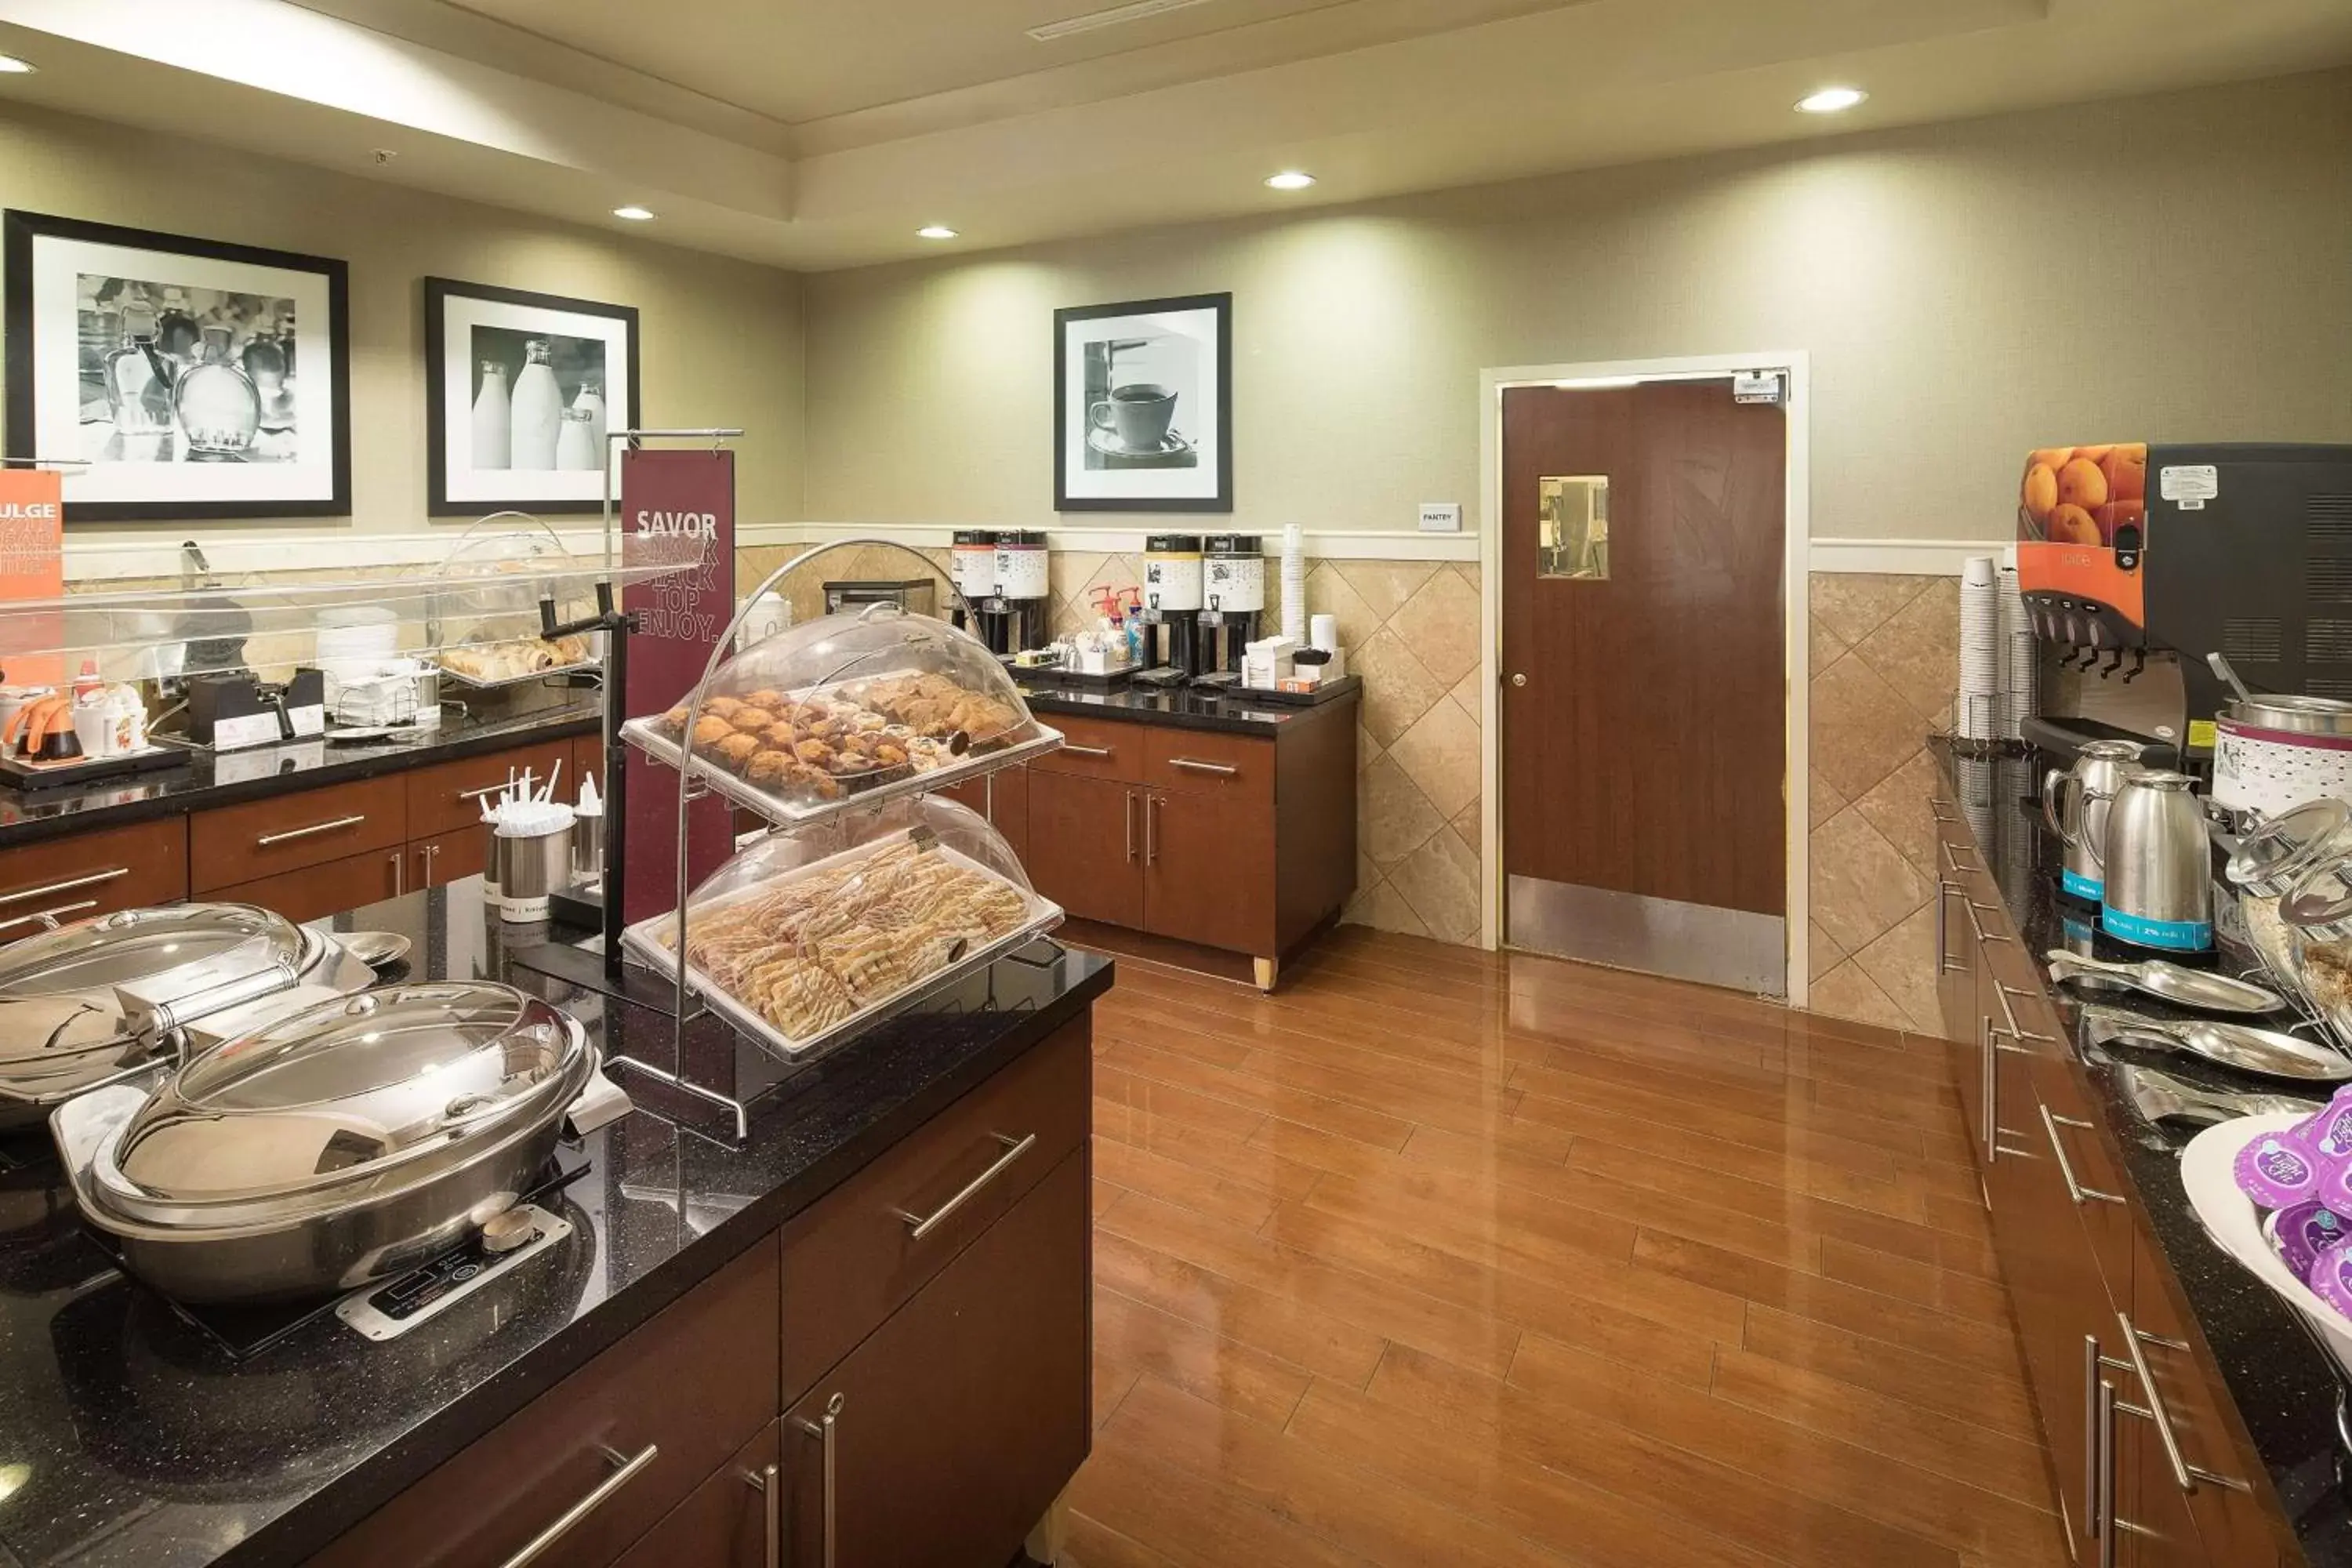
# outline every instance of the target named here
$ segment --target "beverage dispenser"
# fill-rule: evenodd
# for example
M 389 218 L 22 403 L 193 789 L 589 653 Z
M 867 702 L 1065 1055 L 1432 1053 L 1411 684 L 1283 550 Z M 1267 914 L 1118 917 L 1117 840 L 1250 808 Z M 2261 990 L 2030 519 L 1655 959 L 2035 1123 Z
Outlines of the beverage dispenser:
M 2036 725 L 2046 745 L 2111 733 L 2171 742 L 2185 754 L 2210 753 L 2224 689 L 2206 658 L 2220 651 L 2256 689 L 2352 699 L 2352 446 L 2120 443 L 2034 449 L 2024 462 L 2017 519 L 2019 586 L 2030 625 L 2062 679 L 2060 710 Z M 2133 692 L 2135 683 L 2159 685 L 2160 700 Z
M 1208 538 L 1204 556 L 1204 605 L 1198 620 L 1202 640 L 1201 685 L 1229 686 L 1238 684 L 1246 644 L 1258 638 L 1265 603 L 1265 564 L 1259 535 L 1221 535 Z
M 978 624 L 982 605 L 994 594 L 996 534 L 993 531 L 959 530 L 952 534 L 950 562 L 954 583 L 961 602 L 952 616 L 953 623 L 987 641 L 985 629 Z M 992 651 L 1007 652 L 992 645 Z
M 1045 533 L 1034 531 L 1005 531 L 995 533 L 992 561 L 992 588 L 981 611 L 989 647 L 1003 656 L 1045 647 L 1050 640 L 1049 551 Z
M 1187 685 L 1202 673 L 1199 629 L 1200 613 L 1204 604 L 1204 568 L 1202 539 L 1192 535 L 1156 535 L 1146 538 L 1143 615 L 1148 640 L 1145 658 L 1153 666 L 1134 678 L 1152 685 Z

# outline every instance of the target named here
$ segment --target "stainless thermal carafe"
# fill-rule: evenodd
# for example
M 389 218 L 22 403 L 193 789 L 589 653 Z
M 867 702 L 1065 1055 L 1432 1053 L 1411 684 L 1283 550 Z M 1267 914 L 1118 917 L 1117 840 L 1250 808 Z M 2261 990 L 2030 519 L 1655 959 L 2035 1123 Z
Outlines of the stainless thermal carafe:
M 2109 805 L 2123 780 L 2140 770 L 2138 747 L 2127 742 L 2098 741 L 2083 745 L 2071 770 L 2050 769 L 2042 781 L 2042 802 L 2046 823 L 2063 847 L 2061 875 L 2062 891 L 2088 902 L 2100 902 L 2103 879 L 2096 844 L 2105 834 Z
M 2175 772 L 2144 770 L 2123 779 L 2108 806 L 2104 835 L 2091 839 L 2101 863 L 2104 881 L 2100 921 L 2106 932 L 2126 942 L 2165 951 L 2199 952 L 2213 942 L 2210 844 L 2190 777 Z

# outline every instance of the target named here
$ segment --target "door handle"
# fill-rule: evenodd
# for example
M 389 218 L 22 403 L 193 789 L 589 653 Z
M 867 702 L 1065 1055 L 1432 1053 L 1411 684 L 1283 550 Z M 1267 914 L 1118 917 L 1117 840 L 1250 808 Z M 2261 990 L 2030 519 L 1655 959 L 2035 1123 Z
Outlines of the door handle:
M 1976 913 L 2000 913 L 2000 906 L 1982 903 L 1970 900 L 1967 904 L 1971 912 L 1971 923 L 1979 942 L 2013 942 L 2012 938 L 2003 933 L 1985 931 L 1974 918 Z
M 2065 1186 L 2072 1202 L 2078 1207 L 2093 1200 L 2120 1205 L 2127 1201 L 2119 1195 L 2084 1186 L 2078 1181 L 2066 1153 L 2059 1129 L 2060 1124 L 2076 1128 L 2090 1128 L 2091 1123 L 2075 1119 L 2054 1116 L 2044 1104 L 2039 1109 L 2048 1140 L 2054 1154 Z
M 394 893 L 396 898 L 405 892 L 404 851 L 395 850 L 389 857 L 394 873 Z
M 1514 672 L 1509 678 L 1511 685 L 1516 688 L 1523 688 L 1527 685 L 1528 678 L 1523 672 Z
M 512 787 L 511 783 L 502 782 L 469 790 L 454 791 L 454 798 L 462 801 L 478 801 L 488 795 L 499 793 Z
M 1122 792 L 1122 816 L 1125 842 L 1125 858 L 1128 863 L 1133 863 L 1137 857 L 1134 828 L 1134 796 L 1132 792 Z
M 2178 1441 L 2168 1408 L 2152 1376 L 2142 1346 L 2146 1342 L 2178 1351 L 2188 1351 L 2188 1344 L 2162 1338 L 2137 1328 L 2126 1313 L 2117 1313 L 2131 1369 L 2142 1386 L 2145 1415 L 2156 1427 L 2168 1463 L 2179 1489 L 2185 1494 L 2194 1492 L 2199 1480 L 2248 1493 L 2252 1489 L 2245 1481 L 2212 1472 L 2187 1462 Z
M 1112 748 L 1084 745 L 1066 741 L 1061 749 L 1068 754 L 1098 759 L 1110 759 L 1114 753 Z
M 1998 996 L 2012 1037 L 2021 1042 L 2031 1040 L 2045 1045 L 2054 1046 L 2060 1043 L 2053 1036 L 2023 1030 L 2017 1021 L 2010 1001 L 2011 997 L 2025 998 L 2034 994 L 1996 982 Z
M 130 868 L 117 867 L 101 871 L 47 884 L 0 893 L 0 905 L 78 889 L 108 882 L 128 875 Z
M 0 931 L 22 925 L 37 922 L 46 930 L 57 930 L 61 923 L 58 917 L 96 908 L 98 900 L 87 899 L 0 921 Z
M 658 1458 L 658 1446 L 650 1444 L 635 1455 L 625 1458 L 609 1447 L 601 1449 L 605 1458 L 618 1468 L 507 1560 L 501 1568 L 528 1568 Z
M 909 1240 L 921 1241 L 944 1223 L 1037 1143 L 1038 1134 L 1032 1133 L 1016 1140 L 1002 1133 L 995 1135 L 1005 1152 L 928 1216 L 901 1210 L 898 1216 L 910 1226 Z
M 771 1462 L 758 1475 L 747 1472 L 741 1478 L 747 1485 L 763 1495 L 764 1535 L 763 1568 L 782 1568 L 782 1487 L 779 1466 Z
M 836 1421 L 845 1405 L 845 1395 L 836 1390 L 828 1400 L 821 1423 L 802 1418 L 799 1424 L 805 1434 L 820 1442 L 822 1458 L 821 1559 L 823 1568 L 836 1568 L 836 1496 L 837 1465 L 835 1437 Z
M 1191 771 L 1228 777 L 1237 776 L 1240 770 L 1234 766 L 1181 757 L 1171 757 L 1170 762 L 1171 766 Z
M 1156 837 L 1154 813 L 1161 797 L 1152 794 L 1147 794 L 1144 797 L 1143 821 L 1145 832 L 1145 862 L 1147 866 L 1156 864 Z
M 1948 900 L 1952 895 L 1961 890 L 1958 883 L 1937 879 L 1935 922 L 1935 931 L 1939 973 L 1966 973 L 1969 967 L 1966 963 L 1956 962 L 1949 952 L 1948 930 Z
M 356 814 L 294 829 L 257 837 L 256 847 L 267 847 L 362 824 L 367 820 L 365 814 Z

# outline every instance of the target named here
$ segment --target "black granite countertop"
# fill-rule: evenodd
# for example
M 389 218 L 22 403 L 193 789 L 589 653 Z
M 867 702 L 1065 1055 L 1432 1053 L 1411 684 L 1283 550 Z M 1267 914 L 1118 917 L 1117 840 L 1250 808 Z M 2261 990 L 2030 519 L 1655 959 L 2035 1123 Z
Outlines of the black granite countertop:
M 1105 690 L 1022 682 L 1019 689 L 1034 712 L 1049 715 L 1061 714 L 1163 725 L 1170 727 L 1270 737 L 1278 735 L 1286 725 L 1332 713 L 1351 711 L 1360 700 L 1360 683 L 1351 676 L 1349 688 L 1319 704 L 1276 704 L 1228 695 L 1206 688 L 1164 689 L 1131 684 Z
M 150 1290 L 121 1275 L 75 1219 L 45 1142 L 20 1135 L 0 1142 L 0 1563 L 270 1568 L 299 1562 L 730 1260 L 1086 1007 L 1111 984 L 1109 962 L 1042 942 L 976 973 L 815 1061 L 786 1069 L 705 1015 L 688 1029 L 688 1070 L 697 1080 L 755 1092 L 749 1143 L 734 1147 L 731 1125 L 680 1126 L 652 1111 L 657 1088 L 639 1074 L 617 1074 L 641 1109 L 580 1144 L 589 1167 L 556 1205 L 575 1234 L 397 1340 L 373 1343 L 325 1315 L 240 1363 Z M 566 1006 L 614 1054 L 675 1063 L 676 1030 L 667 1016 L 562 984 L 516 959 L 551 928 L 501 926 L 485 916 L 478 878 L 320 922 L 408 933 L 414 977 L 498 977 Z
M 2086 996 L 2098 1006 L 2166 1017 L 2191 1016 L 2137 993 L 2081 993 L 2045 980 L 2094 1090 L 2094 1108 L 2135 1189 L 2151 1234 L 2175 1274 L 2309 1561 L 2319 1568 L 2352 1565 L 2352 1507 L 2343 1479 L 2352 1460 L 2338 1436 L 2337 1413 L 2347 1382 L 2294 1310 L 2211 1242 L 2188 1204 L 2179 1175 L 2178 1154 L 2196 1128 L 2152 1128 L 2136 1112 L 2118 1079 L 2119 1067 L 2140 1064 L 2207 1087 L 2252 1092 L 2324 1094 L 2242 1074 L 2188 1055 L 2085 1044 L 2081 1008 Z M 2024 947 L 2046 977 L 2040 954 L 2060 946 L 2121 962 L 2149 956 L 2096 931 L 2096 910 L 2058 893 L 2058 850 L 2032 798 L 2045 759 L 1964 757 L 1939 744 L 1939 759 Z M 2230 895 L 2217 892 L 2217 923 L 2224 941 L 2214 961 L 2226 973 L 2258 968 L 2251 952 L 2230 940 L 2242 930 Z
M 486 721 L 451 721 L 411 736 L 353 743 L 316 739 L 221 753 L 194 752 L 184 765 L 84 784 L 26 791 L 0 786 L 0 851 L 53 837 L 257 798 L 289 789 L 321 786 L 538 742 L 590 733 L 601 724 L 601 707 L 593 702 L 573 702 L 511 718 Z

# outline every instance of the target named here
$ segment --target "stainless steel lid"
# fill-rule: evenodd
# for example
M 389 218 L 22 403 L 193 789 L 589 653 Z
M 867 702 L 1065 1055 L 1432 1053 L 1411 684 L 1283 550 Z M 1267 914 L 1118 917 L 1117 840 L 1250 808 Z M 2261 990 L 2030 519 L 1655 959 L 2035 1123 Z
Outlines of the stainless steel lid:
M 2345 842 L 2347 826 L 2352 826 L 2352 805 L 2337 799 L 2323 797 L 2297 805 L 2257 826 L 2242 837 L 2225 867 L 2228 880 L 2259 897 L 2281 898 L 2316 866 L 2352 849 L 2352 843 Z
M 2328 938 L 2352 938 L 2352 864 L 2339 858 L 2313 866 L 2282 899 L 2278 911 L 2286 924 Z
M 92 1167 L 97 1194 L 111 1210 L 152 1224 L 185 1226 L 276 1223 L 328 1211 L 396 1184 L 424 1180 L 521 1129 L 542 1126 L 575 1097 L 596 1064 L 583 1036 L 562 1011 L 512 988 L 487 983 L 439 982 L 395 987 L 315 1006 L 198 1055 L 159 1088 Z
M 2257 693 L 2246 699 L 2234 700 L 2223 704 L 2220 718 L 2250 728 L 2326 736 L 2352 736 L 2352 701 L 2312 696 Z
M 279 963 L 299 971 L 315 951 L 299 926 L 272 911 L 244 904 L 196 903 L 116 911 L 29 937 L 0 950 L 0 996 L 19 997 L 90 991 L 146 981 L 200 964 L 222 974 L 249 973 Z

